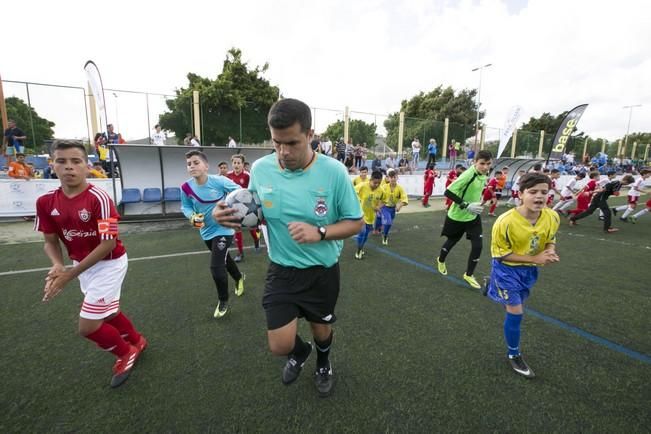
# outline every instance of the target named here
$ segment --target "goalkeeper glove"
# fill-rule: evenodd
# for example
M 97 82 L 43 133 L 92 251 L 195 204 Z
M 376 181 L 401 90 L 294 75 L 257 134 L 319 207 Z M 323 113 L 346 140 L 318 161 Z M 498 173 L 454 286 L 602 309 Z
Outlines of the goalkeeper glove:
M 483 212 L 484 206 L 479 202 L 474 202 L 476 203 L 471 203 L 466 207 L 467 211 L 475 215 L 479 215 Z
M 198 228 L 202 228 L 204 225 L 204 215 L 201 213 L 193 213 L 190 217 L 190 223 L 193 227 Z

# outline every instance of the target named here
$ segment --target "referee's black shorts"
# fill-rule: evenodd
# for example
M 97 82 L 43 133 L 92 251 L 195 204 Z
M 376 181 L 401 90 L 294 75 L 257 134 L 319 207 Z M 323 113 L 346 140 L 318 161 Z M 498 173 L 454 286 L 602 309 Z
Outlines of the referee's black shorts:
M 296 318 L 304 317 L 308 322 L 324 324 L 333 324 L 336 320 L 335 309 L 340 287 L 340 274 L 338 262 L 331 267 L 315 266 L 303 269 L 282 266 L 272 262 L 269 267 L 266 278 L 262 303 L 266 316 L 268 330 L 274 330 L 284 326 Z
M 441 236 L 445 236 L 449 238 L 456 239 L 461 238 L 465 232 L 467 240 L 477 239 L 482 237 L 482 228 L 481 219 L 478 214 L 474 220 L 464 222 L 451 219 L 449 216 L 446 216 L 444 224 L 442 229 Z

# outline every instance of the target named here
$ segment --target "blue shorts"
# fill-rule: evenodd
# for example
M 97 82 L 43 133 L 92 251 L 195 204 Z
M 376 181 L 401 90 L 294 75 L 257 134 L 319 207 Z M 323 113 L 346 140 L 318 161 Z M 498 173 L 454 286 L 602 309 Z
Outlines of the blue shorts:
M 12 156 L 16 154 L 15 147 L 13 146 L 7 146 L 5 150 L 5 154 L 8 156 Z
M 382 225 L 392 225 L 395 218 L 396 213 L 396 209 L 395 207 L 391 207 L 383 206 L 381 209 L 380 214 Z
M 490 279 L 488 285 L 488 297 L 494 301 L 506 305 L 518 305 L 523 304 L 530 294 L 530 290 L 536 282 L 538 275 L 538 268 L 535 266 L 517 266 L 507 265 L 496 259 L 493 258 Z

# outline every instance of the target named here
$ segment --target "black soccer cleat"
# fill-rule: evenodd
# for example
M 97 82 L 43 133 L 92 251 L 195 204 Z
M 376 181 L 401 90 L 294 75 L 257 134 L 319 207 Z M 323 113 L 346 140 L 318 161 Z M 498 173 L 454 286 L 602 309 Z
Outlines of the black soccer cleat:
M 511 367 L 515 372 L 525 377 L 526 378 L 531 379 L 535 377 L 534 373 L 524 360 L 520 354 L 516 356 L 508 356 L 508 360 Z
M 327 397 L 331 395 L 334 384 L 334 373 L 330 362 L 329 361 L 327 367 L 317 368 L 314 379 L 316 387 L 320 397 Z
M 302 370 L 305 363 L 309 357 L 312 351 L 312 344 L 308 342 L 309 348 L 307 355 L 302 360 L 298 359 L 293 355 L 289 355 L 287 362 L 284 367 L 282 373 L 282 380 L 283 384 L 287 385 L 291 384 L 297 380 Z
M 616 208 L 611 208 L 611 210 L 614 216 L 617 216 L 617 212 L 618 212 Z

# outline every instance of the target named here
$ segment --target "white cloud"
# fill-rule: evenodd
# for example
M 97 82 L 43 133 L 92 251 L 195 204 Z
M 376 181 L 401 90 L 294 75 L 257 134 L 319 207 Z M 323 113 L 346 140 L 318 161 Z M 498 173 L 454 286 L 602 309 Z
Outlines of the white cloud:
M 186 84 L 185 75 L 190 71 L 214 78 L 219 73 L 226 52 L 232 45 L 242 49 L 250 64 L 271 63 L 266 76 L 288 96 L 299 97 L 312 106 L 342 110 L 347 104 L 353 110 L 383 114 L 398 110 L 401 100 L 441 84 L 459 89 L 477 87 L 479 76 L 470 69 L 487 62 L 494 64 L 483 74 L 482 103 L 489 125 L 499 129 L 510 107 L 517 103 L 524 107 L 523 119 L 549 112 L 555 114 L 584 102 L 591 103 L 579 126 L 593 137 L 617 138 L 624 134 L 629 113 L 621 106 L 641 103 L 645 106 L 634 110 L 631 131 L 650 131 L 651 108 L 650 14 L 651 7 L 641 0 L 620 2 L 543 0 L 493 0 L 442 2 L 420 1 L 345 1 L 305 2 L 297 1 L 205 3 L 195 1 L 129 2 L 120 0 L 109 3 L 24 1 L 12 4 L 12 15 L 28 19 L 5 21 L 5 34 L 22 36 L 13 39 L 14 57 L 4 54 L 1 71 L 5 79 L 84 85 L 83 63 L 91 57 L 99 65 L 106 87 L 167 93 Z M 30 92 L 37 111 L 57 123 L 57 136 L 82 136 L 87 132 L 79 93 L 34 89 Z M 147 135 L 144 97 L 118 95 L 120 129 L 128 138 Z M 318 129 L 337 116 L 332 112 L 317 111 Z M 164 105 L 159 97 L 150 106 L 152 124 Z M 24 91 L 15 85 L 5 85 L 5 92 L 24 95 Z M 115 99 L 107 96 L 110 118 L 115 111 Z

